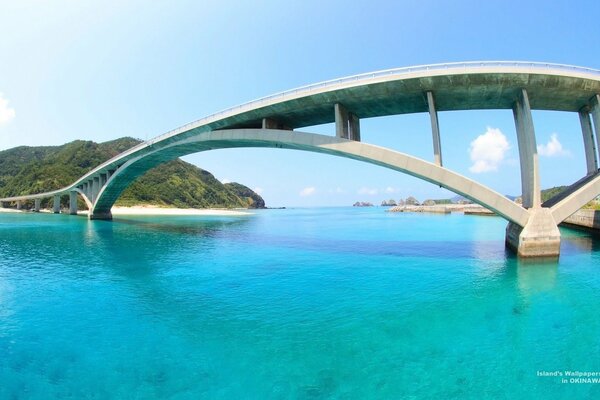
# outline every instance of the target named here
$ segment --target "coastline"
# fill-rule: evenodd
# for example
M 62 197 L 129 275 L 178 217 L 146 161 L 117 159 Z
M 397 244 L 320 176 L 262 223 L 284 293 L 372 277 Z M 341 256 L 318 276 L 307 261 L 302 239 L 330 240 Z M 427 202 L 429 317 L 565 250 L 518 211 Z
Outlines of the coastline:
M 387 212 L 416 212 L 444 214 L 454 213 L 452 212 L 462 213 L 466 215 L 476 215 L 493 216 L 497 215 L 493 212 L 480 205 L 474 204 L 442 204 L 438 205 L 433 205 L 429 206 L 421 205 L 409 205 L 393 206 L 388 209 Z
M 251 215 L 252 213 L 245 210 L 237 209 L 213 209 L 171 208 L 166 208 L 155 206 L 144 206 L 124 207 L 114 206 L 111 211 L 113 215 L 186 215 L 209 216 L 240 216 Z M 10 208 L 0 208 L 0 213 L 9 213 L 32 212 L 28 210 L 18 210 Z M 40 213 L 52 213 L 52 210 L 48 209 L 41 209 Z M 85 210 L 86 211 L 79 211 L 77 215 L 87 215 L 89 211 Z
M 114 206 L 111 210 L 112 215 L 190 215 L 213 216 L 238 216 L 251 215 L 251 213 L 240 209 L 235 210 L 231 209 L 209 209 L 177 208 L 164 208 L 156 206 L 142 206 L 126 207 Z

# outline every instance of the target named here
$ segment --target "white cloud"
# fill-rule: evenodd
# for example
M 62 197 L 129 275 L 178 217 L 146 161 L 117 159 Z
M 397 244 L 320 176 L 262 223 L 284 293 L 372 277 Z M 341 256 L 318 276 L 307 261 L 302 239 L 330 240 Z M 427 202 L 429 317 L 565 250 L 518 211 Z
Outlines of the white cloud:
M 376 195 L 378 194 L 378 190 L 373 188 L 361 187 L 357 192 L 358 194 L 365 195 Z
M 388 186 L 387 188 L 386 186 L 385 193 L 391 194 L 399 192 L 398 191 L 397 189 L 390 186 Z
M 488 127 L 485 133 L 480 135 L 470 144 L 469 151 L 470 158 L 473 163 L 469 170 L 474 173 L 479 173 L 492 171 L 496 171 L 504 159 L 506 153 L 510 148 L 507 138 L 499 129 Z
M 306 187 L 300 191 L 299 195 L 304 197 L 309 196 L 310 196 L 316 193 L 316 188 L 314 187 Z
M 232 181 L 226 178 L 224 179 L 222 179 L 221 182 L 223 184 L 231 183 Z
M 259 195 L 261 195 L 263 192 L 264 191 L 263 188 L 259 187 L 256 187 L 252 190 Z
M 566 156 L 571 155 L 569 151 L 564 149 L 562 145 L 558 139 L 558 135 L 556 133 L 552 133 L 550 139 L 547 144 L 538 145 L 537 150 L 539 155 L 548 157 L 561 156 Z
M 10 121 L 14 118 L 16 114 L 14 109 L 9 107 L 8 104 L 8 100 L 4 98 L 2 93 L 0 93 L 0 125 L 7 123 Z
M 340 187 L 336 187 L 335 189 L 329 189 L 328 192 L 330 194 L 341 194 L 345 193 L 345 191 L 344 189 Z

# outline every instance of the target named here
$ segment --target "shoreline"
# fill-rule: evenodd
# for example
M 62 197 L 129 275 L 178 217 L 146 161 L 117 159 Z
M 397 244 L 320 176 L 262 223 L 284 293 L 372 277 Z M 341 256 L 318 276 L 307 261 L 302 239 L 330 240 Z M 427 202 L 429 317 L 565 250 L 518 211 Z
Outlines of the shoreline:
M 495 213 L 480 205 L 474 204 L 441 204 L 439 205 L 433 205 L 429 206 L 421 205 L 412 205 L 392 206 L 385 212 L 406 212 L 447 214 L 454 213 L 462 213 L 466 215 L 472 215 L 495 216 Z
M 167 208 L 155 206 L 144 206 L 124 207 L 116 206 L 111 208 L 111 212 L 114 216 L 133 215 L 154 215 L 158 216 L 163 215 L 178 215 L 183 216 L 187 215 L 208 216 L 242 216 L 251 215 L 253 214 L 246 209 L 204 209 L 182 208 Z M 11 208 L 0 208 L 0 213 L 29 213 L 34 211 L 26 210 L 19 210 Z M 39 213 L 53 213 L 52 209 L 41 209 Z M 88 210 L 78 211 L 78 215 L 88 215 Z
M 251 212 L 243 211 L 240 209 L 205 209 L 183 208 L 166 208 L 155 206 L 142 206 L 126 207 L 114 206 L 111 210 L 112 215 L 190 215 L 215 216 L 238 216 L 251 215 Z M 84 214 L 88 214 L 86 210 Z

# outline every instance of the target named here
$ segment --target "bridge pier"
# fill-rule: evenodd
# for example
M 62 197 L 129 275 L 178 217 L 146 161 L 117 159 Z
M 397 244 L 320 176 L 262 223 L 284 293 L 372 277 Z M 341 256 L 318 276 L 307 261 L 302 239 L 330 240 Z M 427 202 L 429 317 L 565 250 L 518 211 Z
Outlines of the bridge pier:
M 590 101 L 591 107 L 590 111 L 593 121 L 596 139 L 596 149 L 600 152 L 600 95 L 597 94 L 592 97 Z
M 92 193 L 92 197 L 90 200 L 93 202 L 95 202 L 99 193 L 100 187 L 99 181 L 99 177 L 95 177 L 93 178 Z
M 77 193 L 76 191 L 72 191 L 70 192 L 69 193 L 69 214 L 72 215 L 77 215 L 78 208 L 77 203 Z
M 594 134 L 588 108 L 585 107 L 579 111 L 579 115 L 583 138 L 584 144 L 584 149 L 586 160 L 587 171 L 587 175 L 595 174 L 598 169 L 597 153 L 594 141 Z
M 541 191 L 536 140 L 534 127 L 528 95 L 526 89 L 521 89 L 513 107 L 513 112 L 517 134 L 521 173 L 522 193 L 522 206 L 528 210 L 530 215 L 528 221 L 524 227 L 509 221 L 506 231 L 506 245 L 517 253 L 521 257 L 557 257 L 560 252 L 560 232 L 550 209 L 541 207 Z
M 537 151 L 534 127 L 527 91 L 523 88 L 513 106 L 513 111 L 517 134 L 521 173 L 522 193 L 522 204 L 524 208 L 536 208 L 541 206 L 541 193 Z
M 509 223 L 506 229 L 506 245 L 518 254 L 518 256 L 527 258 L 536 257 L 558 257 L 560 253 L 560 232 L 549 208 L 540 208 L 530 209 L 530 217 L 525 227 L 522 227 L 512 222 Z
M 101 213 L 92 213 L 92 211 L 90 211 L 89 218 L 91 220 L 112 220 L 112 214 L 109 210 L 109 212 Z
M 336 103 L 334 107 L 335 118 L 336 134 L 337 138 L 343 138 L 357 141 L 361 141 L 360 130 L 360 121 L 357 115 L 348 111 L 342 104 Z
M 263 118 L 262 121 L 262 129 L 272 129 L 289 130 L 293 130 L 293 129 L 285 125 L 280 123 L 276 120 L 271 118 Z M 112 173 L 109 171 L 107 176 L 109 178 Z
M 37 198 L 35 199 L 34 200 L 34 211 L 36 212 L 40 212 L 41 203 L 41 199 Z
M 442 162 L 441 143 L 440 138 L 438 117 L 433 94 L 430 90 L 427 94 L 428 107 L 430 116 L 432 131 L 433 142 L 434 158 L 434 163 L 437 165 L 442 166 Z
M 22 202 L 21 200 L 17 200 L 16 202 L 16 206 L 17 210 L 21 210 L 22 208 Z
M 53 204 L 53 212 L 56 214 L 60 213 L 60 195 L 54 195 Z

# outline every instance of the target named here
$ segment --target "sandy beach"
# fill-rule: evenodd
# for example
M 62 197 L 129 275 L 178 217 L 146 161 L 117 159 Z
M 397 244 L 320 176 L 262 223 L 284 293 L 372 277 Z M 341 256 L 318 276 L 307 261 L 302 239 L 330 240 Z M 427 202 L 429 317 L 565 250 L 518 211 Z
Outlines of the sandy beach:
M 250 212 L 243 210 L 215 209 L 193 209 L 167 208 L 152 206 L 136 206 L 132 207 L 113 207 L 111 211 L 113 215 L 187 215 L 210 216 L 239 216 L 250 215 Z M 0 208 L 0 212 L 9 213 L 32 212 L 28 210 L 18 210 L 11 208 Z M 49 209 L 43 209 L 39 212 L 50 213 L 53 211 Z M 86 215 L 88 214 L 87 210 L 77 212 L 81 215 Z
M 20 210 L 18 210 L 10 208 L 6 208 L 0 207 L 0 213 L 14 213 L 23 212 Z
M 174 208 L 167 208 L 151 206 L 120 207 L 116 206 L 111 209 L 112 215 L 192 215 L 215 216 L 237 216 L 250 215 L 251 213 L 244 210 L 218 209 L 194 209 L 190 208 L 186 209 Z

